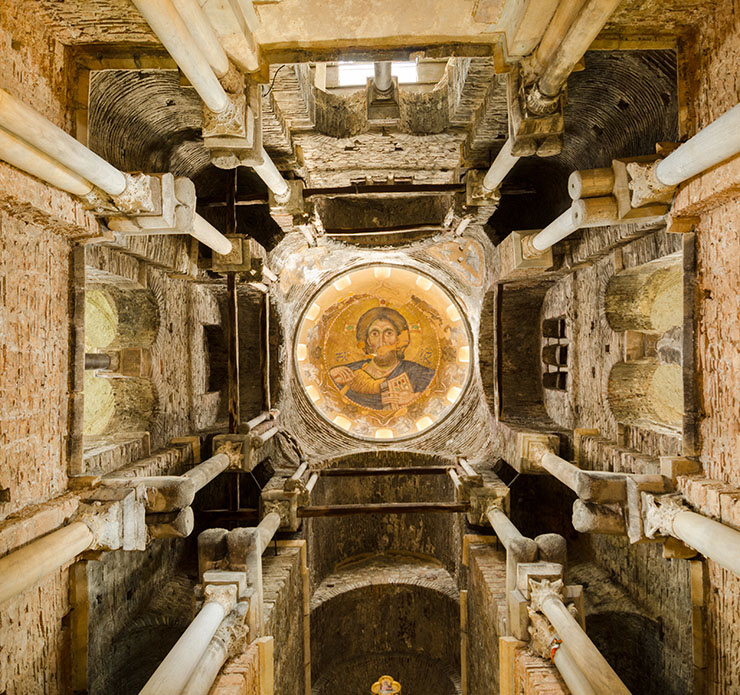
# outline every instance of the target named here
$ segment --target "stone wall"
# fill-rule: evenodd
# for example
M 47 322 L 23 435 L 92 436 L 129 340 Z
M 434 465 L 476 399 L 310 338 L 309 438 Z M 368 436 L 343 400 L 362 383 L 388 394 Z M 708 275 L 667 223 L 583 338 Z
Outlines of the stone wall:
M 303 583 L 301 573 L 301 548 L 282 545 L 278 545 L 277 555 L 274 554 L 274 546 L 269 547 L 263 555 L 263 571 L 265 619 L 265 634 L 274 636 L 275 684 L 275 693 L 282 695 L 305 695 L 304 650 L 304 606 Z
M 737 486 L 740 482 L 740 468 L 737 455 L 740 445 L 740 321 L 740 306 L 737 289 L 740 284 L 740 245 L 739 158 L 736 157 L 686 185 L 677 204 L 687 210 L 692 205 L 701 214 L 697 232 L 697 366 L 702 370 L 699 385 L 702 414 L 700 425 L 700 456 L 705 476 Z M 740 54 L 740 18 L 736 1 L 722 0 L 715 4 L 683 48 L 684 68 L 682 73 L 686 104 L 685 131 L 690 136 L 740 102 L 740 80 L 737 66 Z M 728 695 L 740 689 L 740 671 L 736 655 L 740 649 L 740 625 L 730 617 L 737 615 L 740 592 L 740 579 L 708 561 L 707 566 L 708 585 L 706 595 L 708 660 L 705 678 L 707 695 Z
M 491 544 L 473 542 L 469 545 L 467 611 L 467 678 L 469 695 L 489 695 L 499 691 L 499 637 L 502 633 L 501 624 L 505 617 L 505 593 L 506 577 L 504 552 Z
M 311 598 L 312 674 L 314 695 L 329 695 L 336 692 L 365 692 L 381 675 L 389 674 L 402 683 L 403 689 L 411 695 L 459 693 L 460 645 L 458 592 L 449 573 L 441 566 L 408 554 L 385 554 L 353 562 L 327 577 Z
M 452 575 L 456 577 L 459 561 L 461 514 L 428 513 L 398 514 L 373 515 L 304 519 L 311 569 L 312 586 L 316 586 L 341 563 L 356 556 L 390 552 L 407 552 L 433 558 L 444 565 Z M 451 502 L 454 497 L 452 484 L 447 475 L 406 475 L 401 474 L 365 477 L 321 477 L 313 490 L 311 505 L 407 502 Z M 381 466 L 426 465 L 444 463 L 440 459 L 406 453 L 384 452 L 362 456 L 362 466 Z M 352 457 L 343 465 L 358 465 L 356 458 Z
M 41 503 L 64 492 L 67 484 L 69 289 L 70 246 L 67 239 L 46 228 L 40 215 L 32 225 L 26 196 L 43 191 L 41 184 L 0 163 L 0 189 L 0 381 L 0 517 L 2 529 L 12 526 L 20 516 L 18 512 L 28 505 Z M 64 618 L 68 610 L 68 570 L 63 567 L 2 606 L 0 613 L 0 691 L 12 695 L 29 695 L 40 692 L 60 694 L 68 669 L 65 653 L 70 637 Z M 67 123 L 63 72 L 64 50 L 39 20 L 36 3 L 28 2 L 20 5 L 0 4 L 0 86 L 37 109 L 61 127 Z M 67 196 L 45 196 L 46 202 L 33 201 L 41 206 L 61 202 L 69 207 L 56 213 L 63 216 L 73 209 Z M 46 530 L 42 524 L 27 538 L 18 537 L 2 549 L 6 552 Z

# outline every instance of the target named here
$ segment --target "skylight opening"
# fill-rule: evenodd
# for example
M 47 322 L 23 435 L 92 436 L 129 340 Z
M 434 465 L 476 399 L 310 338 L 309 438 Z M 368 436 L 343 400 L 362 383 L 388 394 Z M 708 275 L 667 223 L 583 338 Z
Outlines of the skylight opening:
M 367 79 L 373 77 L 374 73 L 374 63 L 340 62 L 338 65 L 338 84 L 340 87 L 357 86 L 363 86 L 367 83 Z M 398 78 L 399 84 L 412 84 L 418 81 L 417 65 L 416 62 L 393 62 L 391 68 L 392 75 Z

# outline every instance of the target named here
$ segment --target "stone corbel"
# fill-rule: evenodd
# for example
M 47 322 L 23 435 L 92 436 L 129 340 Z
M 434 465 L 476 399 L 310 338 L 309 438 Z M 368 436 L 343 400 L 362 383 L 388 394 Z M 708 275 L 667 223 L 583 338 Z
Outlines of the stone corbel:
M 482 184 L 487 172 L 482 170 L 470 169 L 465 175 L 465 205 L 471 207 L 498 205 L 501 197 L 500 189 L 490 190 L 486 189 Z
M 137 490 L 129 488 L 102 487 L 94 490 L 86 499 L 81 500 L 75 520 L 86 524 L 94 537 L 88 550 L 142 550 L 146 548 L 147 534 L 145 505 Z
M 112 231 L 124 234 L 186 234 L 192 231 L 195 216 L 196 198 L 194 184 L 187 177 L 175 177 L 169 173 L 146 176 L 155 195 L 156 206 L 153 212 L 147 213 L 128 212 L 125 208 L 119 207 L 119 215 L 107 215 L 107 225 Z
M 466 515 L 469 524 L 477 526 L 485 526 L 489 525 L 487 514 L 491 507 L 496 507 L 505 511 L 509 505 L 509 489 L 503 481 L 498 480 L 494 482 L 484 482 L 480 484 L 463 483 L 461 491 L 462 501 L 467 501 L 469 505 Z
M 548 97 L 540 92 L 536 83 L 523 78 L 522 72 L 518 69 L 512 69 L 507 76 L 508 81 L 507 100 L 509 116 L 509 133 L 512 143 L 512 156 L 530 156 L 536 154 L 544 157 L 559 154 L 562 148 L 562 136 L 564 132 L 564 116 L 565 90 L 555 97 Z
M 298 515 L 298 507 L 301 500 L 302 493 L 298 490 L 292 491 L 275 489 L 271 490 L 264 490 L 261 495 L 260 502 L 260 518 L 263 518 L 271 512 L 276 512 L 280 518 L 280 530 L 285 531 L 297 532 L 299 530 L 301 521 Z

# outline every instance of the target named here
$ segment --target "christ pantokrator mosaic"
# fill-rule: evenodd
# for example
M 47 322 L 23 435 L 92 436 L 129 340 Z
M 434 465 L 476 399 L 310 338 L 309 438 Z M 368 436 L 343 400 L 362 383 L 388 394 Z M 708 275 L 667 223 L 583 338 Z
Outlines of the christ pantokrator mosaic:
M 409 437 L 427 429 L 444 417 L 460 398 L 468 379 L 471 355 L 469 332 L 461 311 L 449 295 L 428 276 L 406 269 L 386 265 L 362 267 L 336 278 L 319 293 L 303 316 L 296 341 L 297 370 L 307 394 L 319 412 L 333 424 L 359 437 L 389 439 Z

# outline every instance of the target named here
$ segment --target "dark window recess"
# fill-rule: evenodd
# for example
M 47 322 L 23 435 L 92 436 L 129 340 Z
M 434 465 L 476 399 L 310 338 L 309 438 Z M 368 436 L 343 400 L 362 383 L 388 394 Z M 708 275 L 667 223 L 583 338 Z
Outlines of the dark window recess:
M 228 365 L 227 346 L 223 328 L 218 325 L 204 325 L 207 356 L 206 362 L 209 368 L 208 383 L 208 392 L 215 392 L 220 391 L 226 387 L 228 371 Z
M 547 389 L 560 390 L 566 390 L 568 379 L 568 346 L 566 321 L 565 317 L 546 318 L 542 322 L 542 352 L 541 357 L 543 365 L 543 387 Z

